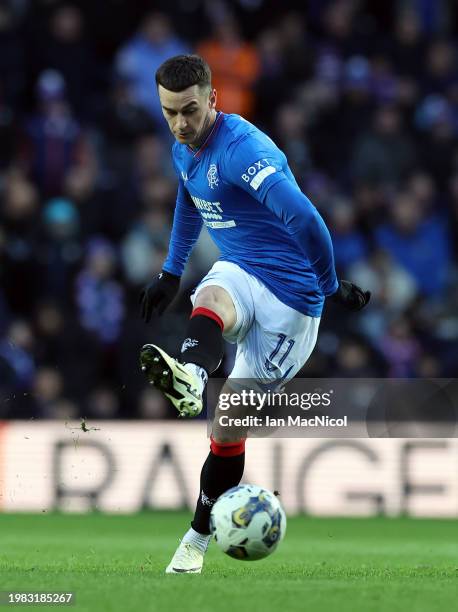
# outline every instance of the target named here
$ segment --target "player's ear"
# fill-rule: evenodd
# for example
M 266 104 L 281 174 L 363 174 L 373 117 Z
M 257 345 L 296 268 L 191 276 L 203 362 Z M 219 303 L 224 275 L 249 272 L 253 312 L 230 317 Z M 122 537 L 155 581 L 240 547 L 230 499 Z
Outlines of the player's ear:
M 210 91 L 209 98 L 209 105 L 210 109 L 212 109 L 216 108 L 217 97 L 217 93 L 215 89 L 211 89 Z

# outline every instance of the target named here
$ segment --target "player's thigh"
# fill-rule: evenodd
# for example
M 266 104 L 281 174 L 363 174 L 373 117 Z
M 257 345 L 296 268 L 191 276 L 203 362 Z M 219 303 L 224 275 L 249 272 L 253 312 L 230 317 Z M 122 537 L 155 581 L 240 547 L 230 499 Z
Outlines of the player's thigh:
M 208 296 L 207 290 L 216 287 L 223 289 L 228 296 L 235 312 L 235 320 L 230 328 L 224 329 L 223 336 L 229 343 L 239 343 L 245 336 L 252 324 L 254 319 L 254 305 L 250 285 L 248 279 L 249 275 L 236 265 L 230 262 L 223 262 L 217 261 L 208 273 L 202 280 L 191 295 L 191 300 L 194 307 L 201 303 L 200 295 L 204 296 L 204 289 Z
M 230 375 L 230 379 L 254 379 L 264 384 L 269 385 L 277 381 L 285 382 L 293 378 L 306 362 L 315 347 L 317 339 L 320 319 L 302 314 L 282 303 L 267 290 L 261 301 L 256 300 L 255 321 L 244 339 L 238 346 L 234 368 Z

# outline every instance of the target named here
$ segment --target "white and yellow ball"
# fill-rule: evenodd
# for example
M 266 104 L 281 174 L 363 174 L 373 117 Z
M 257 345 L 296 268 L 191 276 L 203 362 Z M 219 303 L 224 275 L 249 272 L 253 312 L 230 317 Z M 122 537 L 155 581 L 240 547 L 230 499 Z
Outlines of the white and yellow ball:
M 272 492 L 258 486 L 243 484 L 228 490 L 218 498 L 212 509 L 210 519 L 210 528 L 216 542 L 223 552 L 234 558 L 241 560 L 258 560 L 268 556 L 274 552 L 285 535 L 286 529 L 286 516 L 277 497 Z

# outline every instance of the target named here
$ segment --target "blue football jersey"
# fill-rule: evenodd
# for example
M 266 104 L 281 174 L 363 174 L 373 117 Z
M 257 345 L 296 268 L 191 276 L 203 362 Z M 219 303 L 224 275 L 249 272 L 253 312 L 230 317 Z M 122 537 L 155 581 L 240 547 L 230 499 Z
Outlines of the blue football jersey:
M 220 251 L 220 260 L 232 262 L 257 278 L 282 302 L 304 314 L 315 317 L 321 316 L 324 296 L 306 253 L 308 245 L 300 245 L 289 233 L 284 222 L 264 204 L 269 190 L 280 181 L 289 181 L 298 187 L 284 154 L 266 134 L 238 115 L 219 112 L 212 129 L 205 141 L 198 150 L 176 142 L 173 146 L 173 161 L 179 180 L 177 206 L 181 207 L 180 226 L 174 227 L 175 243 L 179 232 L 188 242 L 188 249 L 178 254 L 172 243 L 163 269 L 180 275 L 203 222 Z M 337 284 L 332 258 L 329 286 L 336 290 Z

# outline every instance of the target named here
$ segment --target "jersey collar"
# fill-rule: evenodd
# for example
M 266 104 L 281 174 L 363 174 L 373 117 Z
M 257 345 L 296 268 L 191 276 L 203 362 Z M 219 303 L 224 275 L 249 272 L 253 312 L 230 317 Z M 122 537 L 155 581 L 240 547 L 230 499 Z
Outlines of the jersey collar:
M 186 145 L 186 149 L 195 157 L 193 158 L 199 158 L 203 150 L 208 146 L 215 136 L 218 131 L 223 119 L 224 113 L 220 111 L 218 111 L 216 118 L 211 130 L 202 144 L 198 149 L 193 149 L 188 145 Z

